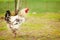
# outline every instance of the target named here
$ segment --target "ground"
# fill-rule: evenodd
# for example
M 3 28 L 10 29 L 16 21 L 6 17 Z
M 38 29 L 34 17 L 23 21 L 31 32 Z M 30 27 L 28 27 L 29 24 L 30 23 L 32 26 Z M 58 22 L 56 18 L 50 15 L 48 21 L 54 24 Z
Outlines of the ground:
M 34 2 L 31 0 L 22 0 L 22 4 L 21 7 L 23 8 L 27 7 L 31 10 L 28 11 L 30 12 L 26 18 L 26 19 L 25 23 L 23 23 L 17 32 L 18 32 L 17 36 L 15 39 L 14 36 L 10 30 L 7 26 L 6 22 L 5 22 L 4 18 L 3 18 L 6 11 L 6 10 L 10 10 L 11 12 L 14 11 L 14 7 L 15 9 L 14 4 L 14 0 L 0 0 L 0 40 L 60 40 L 60 0 L 34 0 Z
M 8 28 L 6 23 L 4 19 L 1 19 L 0 22 L 0 40 L 60 40 L 60 14 L 58 13 L 50 13 L 46 12 L 48 13 L 39 13 L 33 14 L 35 13 L 30 13 L 26 16 L 26 20 L 25 23 L 23 23 L 17 32 L 19 33 L 17 35 L 15 39 L 12 33 L 9 28 Z M 2 15 L 0 15 L 0 16 L 4 16 Z

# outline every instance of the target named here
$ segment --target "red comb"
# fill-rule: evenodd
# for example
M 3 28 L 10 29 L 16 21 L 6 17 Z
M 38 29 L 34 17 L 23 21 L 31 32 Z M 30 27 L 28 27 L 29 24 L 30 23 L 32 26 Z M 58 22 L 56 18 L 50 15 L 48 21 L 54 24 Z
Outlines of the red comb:
M 30 9 L 26 8 L 25 13 L 28 13 L 29 10 Z

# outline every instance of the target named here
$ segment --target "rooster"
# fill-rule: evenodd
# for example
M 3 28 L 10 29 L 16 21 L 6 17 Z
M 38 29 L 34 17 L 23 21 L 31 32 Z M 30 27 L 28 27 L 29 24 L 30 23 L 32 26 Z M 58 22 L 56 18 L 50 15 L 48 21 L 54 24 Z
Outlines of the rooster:
M 25 19 L 25 15 L 28 13 L 29 9 L 27 8 L 25 8 L 21 10 L 20 11 L 17 15 L 13 16 L 11 16 L 11 14 L 10 10 L 7 10 L 5 16 L 5 20 L 8 25 L 8 26 L 12 31 L 12 32 L 14 35 L 15 37 L 17 33 L 16 31 L 17 31 L 19 27 L 22 27 L 20 26 L 23 22 L 24 24 Z

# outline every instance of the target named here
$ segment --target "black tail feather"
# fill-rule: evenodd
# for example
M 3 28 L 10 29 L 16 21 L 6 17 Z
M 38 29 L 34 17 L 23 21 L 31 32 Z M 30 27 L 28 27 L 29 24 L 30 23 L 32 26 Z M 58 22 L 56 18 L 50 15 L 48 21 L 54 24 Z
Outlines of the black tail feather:
M 7 10 L 5 15 L 5 19 L 8 23 L 11 15 L 10 10 Z

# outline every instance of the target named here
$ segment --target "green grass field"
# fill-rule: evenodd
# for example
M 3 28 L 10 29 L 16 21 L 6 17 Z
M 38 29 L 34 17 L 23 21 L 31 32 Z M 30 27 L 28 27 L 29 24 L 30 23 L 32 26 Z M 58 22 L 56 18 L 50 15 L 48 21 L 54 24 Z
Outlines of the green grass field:
M 60 40 L 60 14 L 58 13 L 43 13 L 39 14 L 29 14 L 27 15 L 27 19 L 25 23 L 21 25 L 21 28 L 19 28 L 18 33 L 16 38 L 14 38 L 13 34 L 11 32 L 7 26 L 6 27 L 6 22 L 4 20 L 0 20 L 0 40 Z
M 60 40 L 60 0 L 48 0 L 50 1 L 46 0 L 32 0 L 34 1 L 30 0 L 27 0 L 27 1 L 27 4 L 26 5 L 25 3 L 26 1 L 24 0 L 23 0 L 24 2 L 23 3 L 24 5 L 22 5 L 22 9 L 23 7 L 27 7 L 26 6 L 27 5 L 28 8 L 29 6 L 30 10 L 29 13 L 26 17 L 26 19 L 25 23 L 23 23 L 17 32 L 18 32 L 17 36 L 15 39 L 10 29 L 8 28 L 6 23 L 4 19 L 1 19 L 1 17 L 4 17 L 5 11 L 9 9 L 12 10 L 10 11 L 14 11 L 14 2 L 15 1 L 11 0 L 8 2 L 6 1 L 8 0 L 1 1 L 3 0 L 0 0 L 0 40 Z M 8 9 L 8 4 L 9 2 L 9 7 Z M 34 14 L 35 13 L 37 14 Z
M 25 0 L 27 1 L 23 0 L 21 1 L 22 5 L 21 4 L 22 7 L 21 8 L 27 7 L 30 8 L 30 12 L 35 12 L 39 13 L 44 12 L 60 12 L 60 0 L 32 0 L 34 1 L 30 0 Z M 5 1 L 1 0 L 0 1 L 0 13 L 5 13 L 5 11 L 9 9 L 9 10 L 14 11 L 14 0 L 3 0 Z M 8 9 L 8 7 L 9 7 L 9 8 Z

